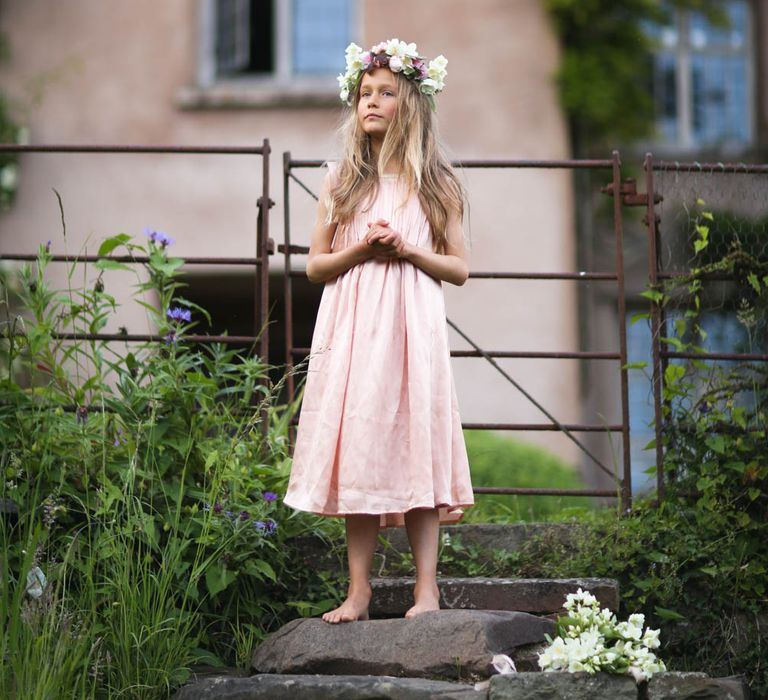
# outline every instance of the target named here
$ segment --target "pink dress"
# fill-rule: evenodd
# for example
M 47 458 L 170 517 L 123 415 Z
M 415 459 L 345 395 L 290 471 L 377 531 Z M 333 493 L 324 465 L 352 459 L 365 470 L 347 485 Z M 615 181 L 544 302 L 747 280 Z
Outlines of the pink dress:
M 475 503 L 450 361 L 442 283 L 409 262 L 397 259 L 382 261 L 373 259 L 351 268 L 325 284 L 316 321 L 288 489 L 284 502 L 293 508 L 322 515 L 381 514 L 381 526 L 404 525 L 403 513 L 411 509 L 440 507 L 440 522 L 454 522 L 462 516 L 461 507 Z M 431 230 L 416 194 L 409 195 L 397 176 L 383 176 L 373 206 L 336 231 L 332 245 L 334 252 L 364 238 L 368 222 L 383 218 L 411 244 L 432 250 Z M 328 163 L 332 183 L 336 164 Z

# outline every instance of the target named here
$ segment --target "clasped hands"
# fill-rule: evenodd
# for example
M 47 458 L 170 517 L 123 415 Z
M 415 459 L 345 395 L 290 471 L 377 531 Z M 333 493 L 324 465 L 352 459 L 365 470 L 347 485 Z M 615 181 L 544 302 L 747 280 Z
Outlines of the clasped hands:
M 368 231 L 365 237 L 366 242 L 370 247 L 372 251 L 372 256 L 378 259 L 385 258 L 399 258 L 404 256 L 407 244 L 402 234 L 390 228 L 389 222 L 383 219 L 379 219 L 368 223 Z

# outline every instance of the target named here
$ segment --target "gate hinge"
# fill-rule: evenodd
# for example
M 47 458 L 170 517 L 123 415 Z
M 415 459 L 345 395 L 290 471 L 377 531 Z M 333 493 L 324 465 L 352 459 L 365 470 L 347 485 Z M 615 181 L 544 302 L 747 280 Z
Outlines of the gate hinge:
M 627 206 L 648 206 L 648 193 L 638 193 L 635 178 L 626 178 L 620 185 L 620 192 L 623 204 Z M 614 195 L 614 184 L 613 182 L 601 188 L 601 192 L 610 196 Z M 654 192 L 653 197 L 654 204 L 662 202 L 663 198 L 660 194 Z

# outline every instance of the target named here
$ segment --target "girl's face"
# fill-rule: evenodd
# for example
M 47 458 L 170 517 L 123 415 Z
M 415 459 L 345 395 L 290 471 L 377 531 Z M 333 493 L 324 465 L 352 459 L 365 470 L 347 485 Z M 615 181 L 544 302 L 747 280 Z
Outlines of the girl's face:
M 358 120 L 363 131 L 375 140 L 383 140 L 387 130 L 397 110 L 398 98 L 397 90 L 398 86 L 396 76 L 387 68 L 376 68 L 372 72 L 364 74 L 361 81 L 359 99 L 357 107 Z

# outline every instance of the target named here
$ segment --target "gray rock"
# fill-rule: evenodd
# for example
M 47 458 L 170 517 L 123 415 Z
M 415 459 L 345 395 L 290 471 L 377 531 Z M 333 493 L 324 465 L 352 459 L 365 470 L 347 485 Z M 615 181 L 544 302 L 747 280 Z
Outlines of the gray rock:
M 449 609 L 506 610 L 543 614 L 550 614 L 562 611 L 566 594 L 574 592 L 580 587 L 596 596 L 602 606 L 616 612 L 619 601 L 619 588 L 616 580 L 593 578 L 554 579 L 475 578 L 439 578 L 438 583 L 441 596 L 441 607 Z M 383 617 L 401 615 L 413 605 L 413 594 L 414 578 L 382 578 L 372 580 L 373 596 L 370 607 L 371 616 Z
M 411 619 L 374 620 L 332 625 L 317 618 L 294 620 L 276 632 L 256 649 L 252 662 L 253 670 L 263 673 L 310 673 L 405 676 L 420 678 L 474 679 L 487 678 L 493 670 L 490 664 L 493 654 L 504 653 L 514 658 L 516 648 L 544 641 L 544 634 L 554 634 L 554 624 L 549 620 L 524 613 L 503 611 L 441 610 L 419 615 Z
M 710 678 L 705 673 L 682 672 L 667 672 L 654 675 L 648 683 L 647 694 L 648 700 L 681 700 L 685 699 L 706 700 L 745 700 L 750 696 L 744 678 L 740 676 L 721 678 Z
M 520 673 L 494 676 L 491 680 L 489 692 L 489 700 L 560 700 L 564 698 L 571 700 L 637 700 L 638 690 L 635 681 L 627 676 L 619 676 L 600 673 L 596 674 L 557 672 L 545 673 Z
M 474 690 L 472 685 L 421 679 L 367 676 L 285 675 L 261 674 L 245 678 L 229 676 L 212 677 L 191 683 L 183 687 L 173 696 L 173 700 L 375 700 L 486 700 L 487 692 Z

